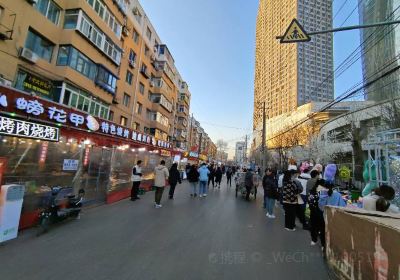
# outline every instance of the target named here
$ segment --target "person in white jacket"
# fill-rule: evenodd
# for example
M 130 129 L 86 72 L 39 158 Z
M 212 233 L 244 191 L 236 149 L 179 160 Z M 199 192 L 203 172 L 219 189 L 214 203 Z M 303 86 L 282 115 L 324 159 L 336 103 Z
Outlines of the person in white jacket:
M 142 172 L 141 167 L 142 161 L 138 159 L 137 163 L 132 170 L 132 174 L 131 178 L 133 183 L 132 182 L 131 197 L 131 201 L 135 201 L 141 198 L 138 197 L 139 187 L 142 180 Z
M 165 162 L 163 159 L 160 163 L 160 165 L 155 168 L 154 175 L 154 185 L 156 189 L 155 192 L 155 206 L 156 208 L 160 208 L 162 207 L 161 202 L 163 192 L 166 185 L 169 174 L 168 168 L 165 166 Z

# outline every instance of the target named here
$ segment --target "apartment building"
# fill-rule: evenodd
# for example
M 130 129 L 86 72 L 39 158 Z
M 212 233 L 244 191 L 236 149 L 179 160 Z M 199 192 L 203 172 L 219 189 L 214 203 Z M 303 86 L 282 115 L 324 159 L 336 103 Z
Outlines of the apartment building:
M 184 82 L 174 64 L 174 60 L 166 45 L 162 42 L 138 0 L 0 0 L 0 47 L 1 51 L 0 78 L 1 83 L 75 109 L 94 116 L 154 137 L 158 140 L 173 143 L 175 147 L 186 149 L 189 109 L 191 96 L 186 82 Z
M 201 126 L 200 122 L 198 121 L 192 116 L 190 119 L 188 126 L 189 127 L 188 144 L 188 150 L 198 152 L 199 156 L 203 155 L 202 161 L 208 160 L 211 161 L 216 158 L 217 148 L 209 136 Z
M 333 35 L 328 33 L 314 36 L 310 42 L 295 44 L 280 44 L 276 36 L 283 35 L 293 18 L 297 18 L 304 28 L 311 31 L 328 29 L 332 28 L 332 1 L 320 0 L 286 0 L 282 1 L 270 0 L 260 0 L 256 28 L 256 48 L 255 71 L 254 109 L 253 124 L 255 130 L 262 122 L 263 102 L 266 102 L 268 118 L 295 111 L 298 107 L 311 102 L 325 102 L 333 100 L 334 92 L 333 78 L 329 78 L 333 71 Z

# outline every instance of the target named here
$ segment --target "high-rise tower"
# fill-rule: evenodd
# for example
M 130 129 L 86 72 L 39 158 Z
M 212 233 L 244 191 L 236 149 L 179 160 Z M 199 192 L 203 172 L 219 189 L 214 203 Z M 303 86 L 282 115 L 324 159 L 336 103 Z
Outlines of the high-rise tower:
M 363 43 L 363 55 L 362 57 L 364 81 L 367 82 L 377 78 L 377 77 L 399 65 L 398 57 L 400 53 L 400 27 L 397 25 L 391 25 L 374 28 L 369 28 L 361 30 L 361 38 Z M 373 0 L 369 1 L 361 1 L 359 5 L 360 24 L 369 24 L 378 22 L 398 20 L 400 13 L 399 8 L 400 0 L 388 0 L 384 1 Z M 367 100 L 376 101 L 382 101 L 391 98 L 400 97 L 400 83 L 398 79 L 398 72 L 381 79 L 372 85 L 365 89 L 366 96 Z
M 333 77 L 329 77 L 333 71 L 333 44 L 332 33 L 313 36 L 311 42 L 294 44 L 280 44 L 276 37 L 283 34 L 293 18 L 297 18 L 307 32 L 332 28 L 332 0 L 260 0 L 256 29 L 256 46 L 254 108 L 253 125 L 255 129 L 259 129 L 262 124 L 262 103 L 266 101 L 267 117 L 271 118 L 281 114 L 294 111 L 297 107 L 312 101 L 331 101 L 334 96 L 334 90 Z

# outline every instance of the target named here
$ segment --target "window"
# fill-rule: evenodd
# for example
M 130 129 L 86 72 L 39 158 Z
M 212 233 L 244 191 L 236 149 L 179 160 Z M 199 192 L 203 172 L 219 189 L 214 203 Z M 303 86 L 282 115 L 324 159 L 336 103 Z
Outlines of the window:
M 136 108 L 135 112 L 137 113 L 135 114 L 141 115 L 142 111 L 142 104 L 138 102 L 137 103 Z
M 129 61 L 131 62 L 135 62 L 136 58 L 136 54 L 131 48 L 129 55 Z
M 109 115 L 108 121 L 109 119 L 109 121 L 113 121 L 114 117 L 114 112 L 110 110 Z
M 146 33 L 146 37 L 150 40 L 151 40 L 152 34 L 152 33 L 149 27 L 147 27 Z
M 116 85 L 117 77 L 103 67 L 99 65 L 98 67 L 98 71 L 95 83 L 101 87 L 106 91 L 112 94 L 115 94 L 116 90 Z
M 60 16 L 61 9 L 51 0 L 38 0 L 37 4 L 35 5 L 36 9 L 46 17 L 52 22 L 57 25 L 58 25 Z
M 145 86 L 141 83 L 139 85 L 139 92 L 143 95 L 145 90 Z
M 68 66 L 74 69 L 90 79 L 94 81 L 96 76 L 97 70 L 97 65 L 83 54 L 73 47 L 71 46 L 60 46 L 57 61 L 57 66 Z
M 150 54 L 150 50 L 146 44 L 145 48 L 144 53 L 147 58 Z
M 134 122 L 133 127 L 134 130 L 140 130 L 140 124 L 136 122 Z
M 52 55 L 54 47 L 54 44 L 49 41 L 40 35 L 39 35 L 32 30 L 30 29 L 29 28 L 27 38 L 25 44 L 25 48 L 29 49 L 35 53 L 40 57 L 50 62 L 51 60 Z
M 115 63 L 119 65 L 121 58 L 122 54 L 122 50 L 109 38 L 90 20 L 88 16 L 81 11 L 80 10 L 78 18 L 74 17 L 68 17 L 68 22 L 67 27 L 69 28 L 75 25 L 77 30 L 85 37 L 89 40 L 99 49 L 104 53 Z M 76 19 L 77 23 L 72 22 Z M 79 26 L 76 24 L 79 23 Z
M 150 134 L 150 128 L 146 127 L 144 127 L 144 133 Z
M 130 73 L 129 69 L 126 74 L 126 82 L 130 85 L 132 85 L 133 79 L 133 75 L 131 71 Z
M 119 39 L 120 38 L 122 30 L 122 26 L 116 19 L 112 13 L 108 10 L 106 5 L 100 0 L 86 0 L 88 3 L 103 20 L 116 35 Z
M 180 105 L 179 108 L 179 112 L 185 112 L 185 110 L 184 106 Z
M 122 116 L 120 118 L 120 125 L 125 126 L 127 126 L 127 118 Z
M 63 104 L 77 109 L 88 113 L 94 116 L 99 117 L 103 119 L 108 119 L 111 112 L 108 105 L 97 98 L 96 99 L 88 93 L 67 84 L 64 94 L 64 98 L 62 101 Z
M 76 29 L 77 21 L 78 23 L 79 14 L 79 10 L 68 10 L 65 12 L 64 21 L 64 29 Z
M 139 35 L 137 31 L 135 30 L 133 30 L 133 39 L 136 44 L 140 43 L 139 42 Z
M 127 107 L 129 107 L 130 103 L 130 100 L 131 98 L 128 94 L 124 93 L 123 101 L 123 105 Z

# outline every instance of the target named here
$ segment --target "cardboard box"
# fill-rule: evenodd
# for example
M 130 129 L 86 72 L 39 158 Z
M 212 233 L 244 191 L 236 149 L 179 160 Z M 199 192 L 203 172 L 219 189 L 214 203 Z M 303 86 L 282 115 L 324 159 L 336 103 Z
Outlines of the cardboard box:
M 360 279 L 364 280 L 373 279 L 400 279 L 400 216 L 393 215 L 377 212 L 371 212 L 360 209 L 339 208 L 333 207 L 326 207 L 324 212 L 326 224 L 326 251 L 328 264 L 335 273 L 339 279 Z

